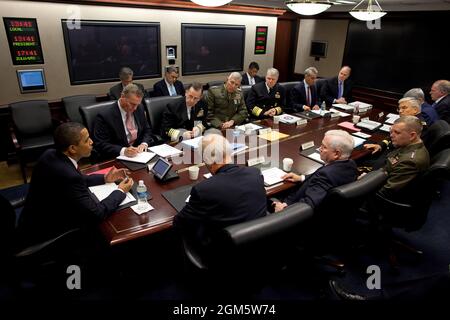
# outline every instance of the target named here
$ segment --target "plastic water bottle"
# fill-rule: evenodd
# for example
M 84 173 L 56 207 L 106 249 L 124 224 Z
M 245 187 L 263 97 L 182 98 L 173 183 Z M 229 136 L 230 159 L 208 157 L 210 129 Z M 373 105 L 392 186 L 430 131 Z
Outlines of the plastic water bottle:
M 321 111 L 325 111 L 326 109 L 326 104 L 324 100 L 321 105 Z
M 354 108 L 354 115 L 358 115 L 360 110 L 359 109 L 359 104 L 357 103 Z
M 148 204 L 147 199 L 147 188 L 143 180 L 139 180 L 139 182 L 137 188 L 138 205 L 138 209 L 142 210 L 146 209 Z

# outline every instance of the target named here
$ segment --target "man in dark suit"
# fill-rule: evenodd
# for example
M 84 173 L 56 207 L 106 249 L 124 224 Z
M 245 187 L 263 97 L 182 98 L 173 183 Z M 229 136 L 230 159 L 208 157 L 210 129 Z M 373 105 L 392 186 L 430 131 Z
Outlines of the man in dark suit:
M 446 80 L 437 80 L 432 86 L 430 93 L 431 97 L 434 102 L 432 106 L 436 111 L 440 118 L 441 119 L 446 121 L 450 124 L 450 81 Z
M 115 211 L 133 185 L 132 179 L 125 179 L 126 173 L 124 169 L 113 168 L 105 175 L 94 174 L 90 175 L 85 175 L 78 171 L 77 161 L 90 155 L 92 148 L 92 141 L 86 128 L 78 123 L 69 122 L 61 125 L 55 130 L 54 138 L 56 149 L 47 150 L 40 158 L 34 169 L 26 202 L 19 221 L 19 233 L 24 244 L 29 245 L 48 240 L 74 228 L 87 228 L 95 226 L 95 222 L 105 218 Z M 113 182 L 119 179 L 124 179 L 118 186 L 118 190 L 114 191 L 106 198 L 99 202 L 93 199 L 88 187 Z
M 286 174 L 282 179 L 292 182 L 302 182 L 300 188 L 288 196 L 283 203 L 274 201 L 272 205 L 274 208 L 275 212 L 279 212 L 289 205 L 298 202 L 304 202 L 314 208 L 321 204 L 330 189 L 342 185 L 355 181 L 357 177 L 357 168 L 355 162 L 349 158 L 353 149 L 354 145 L 353 139 L 350 134 L 342 130 L 328 130 L 325 134 L 320 147 L 320 157 L 326 164 L 317 170 L 312 174 L 307 176 L 290 173 Z
M 153 143 L 152 132 L 149 124 L 145 116 L 144 109 L 141 104 L 143 93 L 139 87 L 133 84 L 130 84 L 125 87 L 117 104 L 100 113 L 97 117 L 94 124 L 94 145 L 101 157 L 107 159 L 123 155 L 130 157 L 134 157 L 139 153 L 145 151 Z
M 248 71 L 244 73 L 242 73 L 242 78 L 241 85 L 249 85 L 254 86 L 252 85 L 265 81 L 261 78 L 257 74 L 259 70 L 259 66 L 257 62 L 251 62 L 248 67 Z
M 205 102 L 201 100 L 202 92 L 202 84 L 194 82 L 189 87 L 186 92 L 185 97 L 182 101 L 175 102 L 167 104 L 167 108 L 163 113 L 161 126 L 162 136 L 171 140 L 172 141 L 180 141 L 184 139 L 190 139 L 201 135 L 206 127 L 207 106 Z
M 425 101 L 424 93 L 422 89 L 420 88 L 414 88 L 409 90 L 404 94 L 403 98 L 409 98 L 407 97 L 413 98 L 419 101 L 421 110 L 420 113 L 421 116 L 426 123 L 428 127 L 432 125 L 436 120 L 439 120 L 439 117 L 435 109 L 429 104 Z
M 153 92 L 153 96 L 157 97 L 158 96 L 173 96 L 180 95 L 185 96 L 185 90 L 182 82 L 178 80 L 178 76 L 177 67 L 171 66 L 167 68 L 164 79 L 160 81 L 155 83 L 153 87 L 154 91 Z
M 197 184 L 192 188 L 189 201 L 185 206 L 174 218 L 174 226 L 179 229 L 182 233 L 202 250 L 207 250 L 211 241 L 220 230 L 228 226 L 261 217 L 266 215 L 267 203 L 263 177 L 257 168 L 239 166 L 232 163 L 230 143 L 220 134 L 206 134 L 202 140 L 203 160 L 213 176 Z
M 352 82 L 348 79 L 351 72 L 351 68 L 347 66 L 343 66 L 339 72 L 338 76 L 331 78 L 326 80 L 321 90 L 321 99 L 326 102 L 327 107 L 331 107 L 332 103 L 343 104 L 347 104 L 351 99 L 352 86 Z
M 286 104 L 286 96 L 285 89 L 278 84 L 279 73 L 277 69 L 273 68 L 268 68 L 266 75 L 266 81 L 253 85 L 249 93 L 246 102 L 249 114 L 254 118 L 260 119 L 270 117 L 281 114 Z
M 313 67 L 308 67 L 304 72 L 304 81 L 292 88 L 290 95 L 291 95 L 291 100 L 292 108 L 295 112 L 310 111 L 311 109 L 318 110 L 320 109 L 319 104 L 320 104 L 320 100 L 317 94 L 317 90 L 315 84 L 316 78 L 317 80 L 318 70 Z
M 121 81 L 121 82 L 110 88 L 109 93 L 110 100 L 118 100 L 121 96 L 121 94 L 123 90 L 127 85 L 132 83 L 138 86 L 144 94 L 145 96 L 145 91 L 143 85 L 138 83 L 133 82 L 133 72 L 130 68 L 126 67 L 122 67 L 119 73 L 119 77 Z

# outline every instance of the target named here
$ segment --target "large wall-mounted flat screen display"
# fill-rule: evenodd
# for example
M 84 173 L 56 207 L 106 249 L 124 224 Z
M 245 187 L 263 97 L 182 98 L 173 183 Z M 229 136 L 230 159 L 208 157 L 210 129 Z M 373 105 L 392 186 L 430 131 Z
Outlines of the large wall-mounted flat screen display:
M 70 20 L 62 20 L 62 25 L 71 84 L 75 85 L 93 83 L 117 81 L 120 68 L 129 67 L 134 71 L 134 79 L 153 78 L 161 77 L 160 44 L 160 23 L 80 20 L 76 25 Z
M 243 71 L 243 65 L 245 46 L 245 26 L 235 25 L 186 24 L 182 24 L 182 75 L 189 75 L 226 72 L 239 71 Z

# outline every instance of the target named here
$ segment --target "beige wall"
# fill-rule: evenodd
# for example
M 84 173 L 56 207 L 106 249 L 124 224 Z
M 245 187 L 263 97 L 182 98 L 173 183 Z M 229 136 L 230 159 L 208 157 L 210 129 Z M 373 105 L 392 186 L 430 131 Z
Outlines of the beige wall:
M 22 100 L 37 99 L 59 100 L 61 97 L 78 94 L 105 94 L 114 83 L 95 84 L 71 86 L 68 70 L 61 23 L 61 19 L 71 18 L 71 5 L 53 3 L 22 1 L 1 1 L 0 2 L 0 12 L 3 17 L 20 17 L 37 18 L 45 65 L 21 66 L 13 66 L 8 45 L 3 23 L 0 23 L 0 69 L 2 73 L 0 91 L 0 105 Z M 262 71 L 272 66 L 275 41 L 277 18 L 273 17 L 196 12 L 162 10 L 101 6 L 84 6 L 78 6 L 81 10 L 81 19 L 94 20 L 111 20 L 160 22 L 161 31 L 161 46 L 162 68 L 167 64 L 165 45 L 177 45 L 177 65 L 181 66 L 181 23 L 202 23 L 246 25 L 244 68 L 253 60 L 258 62 Z M 41 68 L 45 69 L 48 91 L 44 93 L 35 93 L 21 94 L 18 85 L 16 73 L 16 69 Z M 254 56 L 255 31 L 257 25 L 269 26 L 267 49 L 267 54 Z M 205 83 L 209 81 L 221 79 L 226 77 L 225 73 L 207 75 L 187 76 L 179 78 L 186 83 L 195 80 Z M 149 79 L 138 81 L 146 87 L 151 87 L 158 79 Z
M 317 68 L 319 72 L 319 77 L 329 77 L 337 75 L 342 63 L 349 20 L 328 20 L 306 19 L 300 21 L 299 32 L 296 57 L 295 72 L 302 74 L 307 67 L 313 66 Z M 312 57 L 309 56 L 310 46 L 311 40 L 327 41 L 328 43 L 327 57 L 317 61 Z

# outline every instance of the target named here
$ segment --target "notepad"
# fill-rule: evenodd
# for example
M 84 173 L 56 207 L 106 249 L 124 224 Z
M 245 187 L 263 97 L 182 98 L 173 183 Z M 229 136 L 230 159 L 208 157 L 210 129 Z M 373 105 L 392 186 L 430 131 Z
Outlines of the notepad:
M 235 128 L 242 131 L 250 130 L 252 131 L 257 130 L 263 128 L 262 126 L 257 125 L 253 123 L 249 123 L 244 125 L 236 126 Z
M 113 166 L 102 169 L 89 173 L 86 174 L 88 175 L 96 174 L 100 174 L 104 175 L 108 173 L 113 167 L 111 167 Z
M 324 162 L 320 157 L 320 153 L 315 152 L 313 153 L 312 153 L 306 156 L 309 158 L 310 158 L 315 161 L 322 163 L 324 163 Z
M 258 135 L 258 137 L 269 141 L 275 141 L 289 136 L 288 134 L 284 134 L 277 131 L 272 131 L 266 134 Z
M 361 145 L 366 141 L 365 139 L 354 136 L 353 138 L 354 142 L 354 148 L 355 148 Z
M 233 143 L 231 144 L 232 150 L 231 156 L 232 155 L 236 154 L 238 153 L 248 148 L 249 147 L 244 144 L 237 143 Z
M 183 151 L 166 144 L 162 144 L 162 145 L 153 146 L 149 148 L 150 151 L 155 153 L 159 156 L 164 158 L 174 156 L 179 154 L 183 152 Z
M 283 123 L 291 124 L 295 124 L 297 121 L 301 119 L 301 118 L 291 115 L 287 114 L 283 114 L 279 116 L 279 121 Z
M 124 156 L 119 156 L 115 159 L 133 162 L 140 163 L 144 164 L 149 162 L 156 154 L 152 152 L 140 152 L 142 153 L 138 153 L 135 157 L 130 157 L 123 155 Z
M 181 141 L 182 145 L 195 149 L 197 149 L 198 148 L 203 138 L 203 136 L 201 136 L 191 139 Z
M 354 131 L 358 131 L 357 132 L 361 131 L 361 129 L 356 128 L 353 123 L 347 121 L 343 122 L 342 122 L 337 125 L 347 129 Z
M 274 185 L 283 181 L 282 177 L 287 174 L 284 171 L 276 167 L 275 167 L 261 171 L 264 178 L 264 182 L 265 186 L 270 186 Z
M 106 183 L 106 184 L 94 186 L 89 187 L 89 189 L 96 197 L 99 201 L 101 201 L 105 199 L 113 192 L 118 189 L 118 186 L 114 183 Z M 125 199 L 120 203 L 120 206 L 124 205 L 131 202 L 136 201 L 135 197 L 129 192 L 126 195 Z

